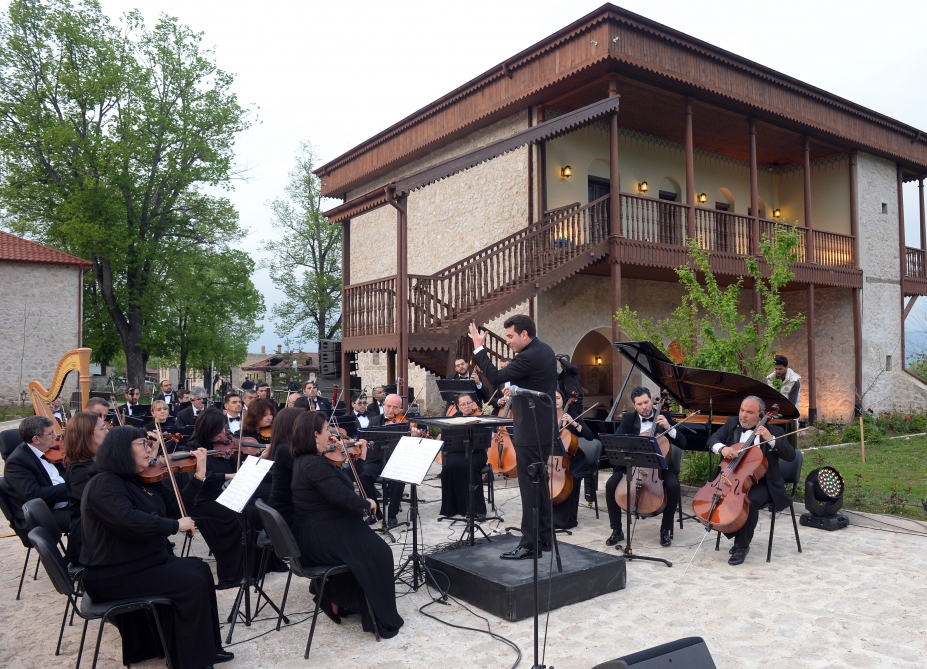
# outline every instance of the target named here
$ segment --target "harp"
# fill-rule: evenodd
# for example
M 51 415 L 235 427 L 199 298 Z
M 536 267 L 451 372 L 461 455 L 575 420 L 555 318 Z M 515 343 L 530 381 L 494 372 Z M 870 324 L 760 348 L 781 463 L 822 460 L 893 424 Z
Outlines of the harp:
M 29 381 L 28 388 L 36 415 L 48 417 L 54 423 L 56 432 L 60 434 L 61 428 L 48 405 L 60 395 L 65 379 L 70 372 L 77 371 L 79 375 L 79 384 L 81 396 L 81 410 L 89 402 L 90 386 L 90 358 L 92 350 L 88 348 L 78 348 L 66 352 L 58 362 L 54 375 L 47 390 L 39 381 Z

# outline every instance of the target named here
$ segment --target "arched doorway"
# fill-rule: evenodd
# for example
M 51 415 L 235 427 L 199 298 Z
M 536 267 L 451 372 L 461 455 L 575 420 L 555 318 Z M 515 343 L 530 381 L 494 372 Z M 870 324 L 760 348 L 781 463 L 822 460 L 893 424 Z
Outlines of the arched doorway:
M 612 388 L 612 363 L 613 347 L 609 338 L 611 333 L 609 329 L 607 336 L 600 331 L 594 330 L 585 334 L 574 349 L 571 362 L 579 367 L 581 383 L 584 389 L 584 407 L 588 408 L 597 402 L 607 411 L 611 404 Z M 595 412 L 589 416 L 594 418 Z

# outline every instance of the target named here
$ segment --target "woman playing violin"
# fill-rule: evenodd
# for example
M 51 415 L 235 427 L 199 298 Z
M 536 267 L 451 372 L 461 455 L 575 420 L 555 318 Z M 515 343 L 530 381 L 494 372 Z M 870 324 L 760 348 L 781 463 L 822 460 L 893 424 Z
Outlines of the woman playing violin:
M 572 491 L 568 498 L 559 504 L 553 505 L 553 521 L 555 529 L 572 529 L 578 525 L 578 508 L 582 485 L 581 481 L 586 475 L 589 464 L 586 460 L 584 451 L 577 449 L 571 456 L 568 474 L 573 478 Z M 560 441 L 563 449 L 568 449 L 572 438 L 594 439 L 593 433 L 581 418 L 575 420 L 566 409 L 562 390 L 556 390 L 556 411 L 561 431 Z M 555 456 L 559 452 L 555 444 L 554 449 Z
M 295 533 L 304 561 L 309 564 L 347 564 L 352 571 L 331 577 L 319 607 L 337 624 L 348 613 L 360 613 L 364 631 L 373 632 L 375 623 L 382 638 L 394 637 L 403 623 L 395 606 L 394 563 L 392 550 L 365 524 L 362 514 L 375 512 L 377 505 L 373 499 L 361 497 L 355 490 L 355 485 L 340 467 L 333 466 L 323 455 L 331 446 L 329 424 L 324 412 L 309 412 L 297 417 L 292 438 L 292 452 L 295 458 L 292 485 L 292 496 L 295 514 Z M 366 455 L 366 444 L 360 441 L 361 449 L 357 462 L 362 462 Z M 375 620 L 370 619 L 365 597 L 373 609 Z
M 249 439 L 263 445 L 270 444 L 273 422 L 277 411 L 276 405 L 271 401 L 262 397 L 258 397 L 252 400 L 243 418 L 241 429 L 241 435 L 243 439 Z
M 96 413 L 90 412 L 77 412 L 69 421 L 64 433 L 65 464 L 66 468 L 64 477 L 68 494 L 68 508 L 71 520 L 68 535 L 67 558 L 70 564 L 79 564 L 79 559 L 82 540 L 81 531 L 80 506 L 82 494 L 89 477 L 89 472 L 98 450 L 109 430 L 108 424 Z
M 162 400 L 154 400 L 151 405 L 151 412 L 152 420 L 145 424 L 144 429 L 154 438 L 156 438 L 156 422 L 163 432 L 169 426 L 173 426 L 175 421 L 170 415 L 170 409 L 166 402 Z

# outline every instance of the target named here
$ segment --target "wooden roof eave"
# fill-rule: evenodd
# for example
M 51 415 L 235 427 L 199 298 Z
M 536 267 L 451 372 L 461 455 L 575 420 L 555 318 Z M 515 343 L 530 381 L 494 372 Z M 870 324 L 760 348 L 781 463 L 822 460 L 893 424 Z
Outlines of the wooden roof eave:
M 368 212 L 388 203 L 388 192 L 394 197 L 402 197 L 413 191 L 427 186 L 527 145 L 548 141 L 569 133 L 618 111 L 620 96 L 614 96 L 562 115 L 462 155 L 447 160 L 359 196 L 324 213 L 330 222 L 341 222 L 359 214 Z

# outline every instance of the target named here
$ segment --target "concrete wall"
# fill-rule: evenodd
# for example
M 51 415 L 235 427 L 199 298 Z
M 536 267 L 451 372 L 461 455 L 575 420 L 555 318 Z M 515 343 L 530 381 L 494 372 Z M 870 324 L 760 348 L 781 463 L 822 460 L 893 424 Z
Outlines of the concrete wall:
M 20 390 L 27 390 L 28 382 L 34 380 L 46 387 L 50 384 L 58 361 L 65 352 L 79 346 L 81 321 L 78 309 L 81 281 L 80 271 L 74 267 L 2 261 L 0 265 L 0 312 L 4 316 L 0 321 L 0 404 L 20 403 Z M 77 374 L 70 374 L 65 391 L 77 387 Z

